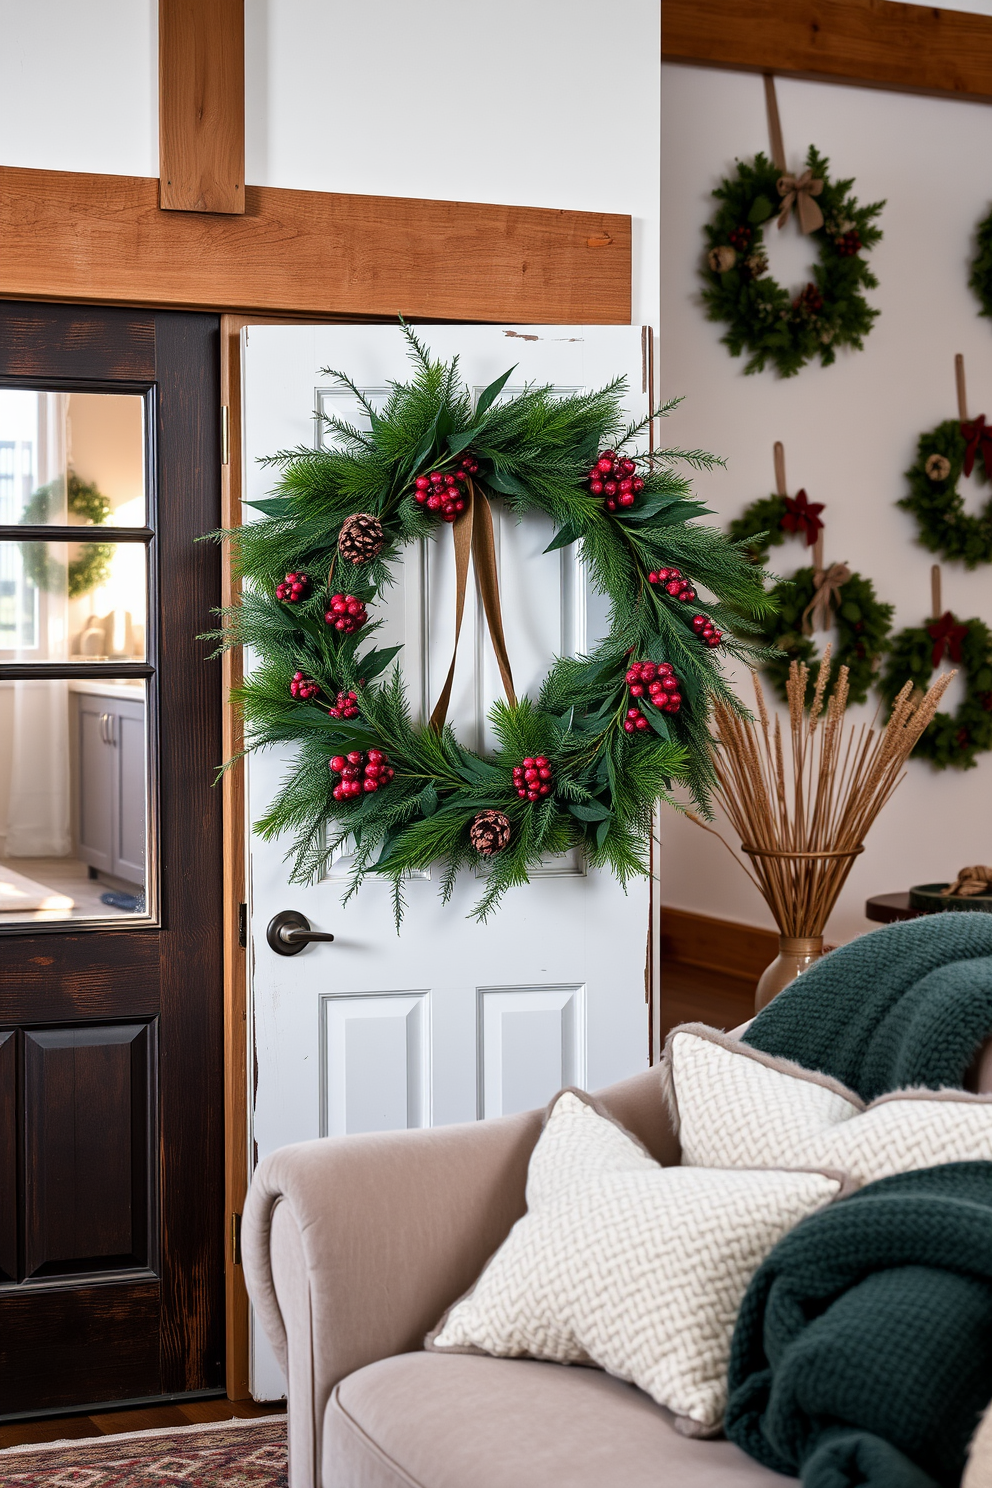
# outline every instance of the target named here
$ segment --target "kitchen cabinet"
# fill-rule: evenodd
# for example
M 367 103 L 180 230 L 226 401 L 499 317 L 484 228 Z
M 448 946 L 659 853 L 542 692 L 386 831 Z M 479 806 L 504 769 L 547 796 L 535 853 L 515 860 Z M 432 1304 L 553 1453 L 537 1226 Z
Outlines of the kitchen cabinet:
M 146 764 L 145 709 L 143 696 L 129 697 L 78 691 L 75 695 L 78 769 L 77 818 L 78 858 L 95 873 L 101 872 L 130 883 L 143 885 L 145 874 Z

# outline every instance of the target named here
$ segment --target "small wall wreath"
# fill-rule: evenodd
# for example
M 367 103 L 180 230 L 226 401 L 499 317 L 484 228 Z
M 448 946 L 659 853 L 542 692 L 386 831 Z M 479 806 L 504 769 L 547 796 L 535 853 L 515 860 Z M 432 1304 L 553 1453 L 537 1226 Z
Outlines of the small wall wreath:
M 897 504 L 912 513 L 917 520 L 920 542 L 925 548 L 950 560 L 962 561 L 969 569 L 992 561 L 992 495 L 978 515 L 967 514 L 957 481 L 975 471 L 977 478 L 986 483 L 992 481 L 992 427 L 986 426 L 984 414 L 973 420 L 947 420 L 919 437 L 916 458 L 906 475 L 911 490 Z
M 116 544 L 88 542 L 80 547 L 79 555 L 68 562 L 68 594 L 70 599 L 77 598 L 106 583 L 116 548 Z M 92 483 L 83 481 L 71 470 L 68 475 L 66 501 L 68 512 L 84 518 L 87 524 L 101 525 L 105 523 L 111 512 L 110 500 Z M 39 588 L 54 592 L 66 581 L 66 567 L 53 557 L 45 544 L 35 542 L 20 544 L 25 574 Z M 20 519 L 21 525 L 43 525 L 49 522 L 53 506 L 62 504 L 62 479 L 58 477 L 33 493 Z
M 954 768 L 964 770 L 975 767 L 978 754 L 992 749 L 992 631 L 977 617 L 960 623 L 950 611 L 922 626 L 904 629 L 892 641 L 888 661 L 879 683 L 883 696 L 890 703 L 908 679 L 921 691 L 926 689 L 931 675 L 946 655 L 964 673 L 965 697 L 954 714 L 938 712 L 919 740 L 912 754 L 929 761 L 936 769 Z
M 721 181 L 713 193 L 721 205 L 705 230 L 707 249 L 701 272 L 706 286 L 702 294 L 709 318 L 729 326 L 722 340 L 734 357 L 748 352 L 745 373 L 760 371 L 770 363 L 782 377 L 792 376 L 817 356 L 824 367 L 834 363 L 839 346 L 860 349 L 880 311 L 870 306 L 863 293 L 878 284 L 863 255 L 883 238 L 874 222 L 885 202 L 861 206 L 851 192 L 854 178 L 835 182 L 829 178 L 829 161 L 810 146 L 803 175 L 796 177 L 784 172 L 760 152 L 752 162 L 738 162 L 735 174 Z M 769 274 L 763 231 L 774 216 L 783 227 L 794 206 L 801 228 L 816 246 L 817 259 L 810 281 L 795 299 Z
M 811 696 L 820 667 L 812 634 L 812 618 L 817 615 L 824 629 L 831 620 L 836 631 L 831 665 L 849 667 L 849 698 L 852 703 L 865 703 L 883 655 L 888 648 L 894 607 L 878 600 L 872 581 L 838 563 L 825 571 L 810 567 L 800 568 L 790 580 L 779 581 L 770 592 L 777 611 L 762 627 L 762 640 L 775 654 L 760 664 L 783 702 L 787 700 L 786 685 L 792 660 L 804 662 L 810 667 L 809 686 Z
M 326 371 L 362 401 L 369 429 L 327 420 L 339 448 L 287 450 L 270 458 L 280 475 L 274 497 L 255 503 L 263 517 L 229 534 L 246 585 L 240 604 L 227 613 L 220 645 L 250 645 L 260 661 L 238 693 L 249 750 L 289 741 L 297 750 L 289 775 L 255 831 L 267 839 L 291 831 L 292 881 L 313 882 L 345 840 L 355 856 L 350 895 L 370 872 L 392 880 L 397 922 L 403 913 L 402 884 L 408 872 L 442 862 L 441 894 L 447 900 L 462 865 L 487 864 L 486 887 L 474 913 L 482 920 L 543 856 L 581 846 L 592 864 L 610 868 L 622 882 L 646 869 L 652 811 L 676 780 L 686 782 L 704 810 L 710 778 L 708 716 L 711 697 L 737 704 L 720 672 L 717 648 L 752 661 L 748 641 L 722 635 L 731 622 L 745 637 L 770 610 L 761 575 L 721 533 L 693 522 L 705 513 L 673 461 L 704 469 L 716 462 L 702 452 L 625 453 L 645 425 L 624 426 L 621 383 L 564 399 L 539 386 L 499 402 L 509 371 L 473 402 L 456 364 L 436 362 L 408 328 L 404 328 L 415 369 L 409 383 L 394 384 L 384 409 L 374 410 L 344 374 Z M 499 750 L 487 758 L 464 747 L 444 720 L 447 687 L 426 727 L 413 722 L 398 667 L 382 682 L 399 649 L 367 645 L 378 624 L 369 616 L 404 542 L 441 533 L 452 524 L 461 594 L 471 549 L 508 698 L 490 712 Z M 501 629 L 488 498 L 501 498 L 518 514 L 535 508 L 553 516 L 558 532 L 548 551 L 581 541 L 592 581 L 611 601 L 610 634 L 590 655 L 556 660 L 537 699 L 515 698 Z
M 794 498 L 781 494 L 760 498 L 747 507 L 740 517 L 732 521 L 728 529 L 728 535 L 732 541 L 747 544 L 746 550 L 752 561 L 763 564 L 767 560 L 769 547 L 781 545 L 789 535 L 803 535 L 808 546 L 813 546 L 824 525 L 820 517 L 825 504 L 809 502 L 805 489 L 800 489 Z

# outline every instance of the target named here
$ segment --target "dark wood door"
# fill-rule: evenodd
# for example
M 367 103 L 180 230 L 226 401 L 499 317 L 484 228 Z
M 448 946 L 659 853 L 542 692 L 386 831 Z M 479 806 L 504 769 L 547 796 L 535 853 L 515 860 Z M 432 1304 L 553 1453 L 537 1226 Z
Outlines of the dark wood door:
M 69 638 L 55 659 L 35 639 L 27 649 L 0 649 L 0 688 L 45 683 L 92 695 L 141 691 L 144 709 L 124 702 L 117 710 L 147 724 L 145 784 L 134 785 L 133 740 L 122 810 L 129 813 L 132 857 L 144 846 L 143 885 L 115 879 L 78 855 L 4 859 L 15 883 L 79 870 L 74 909 L 21 922 L 0 906 L 0 1416 L 224 1389 L 224 1283 L 221 900 L 221 801 L 211 782 L 220 757 L 220 671 L 198 639 L 219 600 L 219 551 L 196 539 L 219 525 L 219 320 L 210 316 L 7 302 L 0 305 L 0 393 L 27 389 L 70 394 L 130 394 L 142 400 L 146 514 L 113 538 L 148 575 L 144 636 L 106 659 L 99 655 L 98 614 L 79 622 L 85 639 Z M 0 626 L 33 625 L 56 604 L 24 554 L 38 534 L 38 495 L 19 517 L 0 514 Z M 93 532 L 63 518 L 40 537 L 83 541 L 64 551 L 82 553 Z M 69 791 L 63 822 L 72 842 L 82 813 Z M 119 746 L 109 702 L 98 748 Z M 65 780 L 49 736 L 36 742 Z M 70 556 L 66 614 L 75 612 Z M 22 808 L 14 782 L 9 820 Z M 91 889 L 96 909 L 79 909 Z

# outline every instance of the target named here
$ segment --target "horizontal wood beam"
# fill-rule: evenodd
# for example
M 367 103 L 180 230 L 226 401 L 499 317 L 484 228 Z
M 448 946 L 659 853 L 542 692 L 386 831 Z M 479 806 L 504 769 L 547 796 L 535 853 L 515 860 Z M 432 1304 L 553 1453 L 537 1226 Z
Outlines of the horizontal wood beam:
M 160 205 L 163 209 L 235 214 L 245 212 L 244 165 L 245 147 L 244 0 L 158 0 L 159 38 Z
M 628 215 L 247 187 L 244 216 L 160 211 L 156 179 L 0 167 L 0 296 L 306 316 L 413 316 L 418 318 L 526 323 L 630 323 L 631 299 L 631 223 Z
M 750 0 L 745 6 L 738 0 L 662 0 L 662 57 L 669 61 L 784 74 L 988 102 L 992 100 L 992 18 L 891 0 Z

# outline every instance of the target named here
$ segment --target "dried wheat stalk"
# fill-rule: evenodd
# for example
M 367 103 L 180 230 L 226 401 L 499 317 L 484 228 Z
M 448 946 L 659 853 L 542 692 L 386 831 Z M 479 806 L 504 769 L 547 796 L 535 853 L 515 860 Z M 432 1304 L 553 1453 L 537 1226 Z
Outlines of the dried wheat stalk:
M 870 826 L 903 778 L 901 771 L 914 745 L 935 714 L 954 673 L 940 676 L 924 696 L 907 683 L 895 700 L 886 726 L 880 733 L 874 725 L 844 726 L 847 697 L 847 668 L 841 666 L 829 699 L 826 694 L 830 668 L 830 647 L 826 648 L 809 710 L 804 707 L 809 669 L 793 661 L 788 681 L 789 739 L 784 743 L 779 718 L 770 720 L 759 677 L 753 672 L 758 720 L 744 719 L 721 702 L 715 705 L 716 737 L 711 748 L 717 784 L 714 792 L 751 860 L 753 870 L 744 869 L 765 898 L 783 937 L 820 937 Z

